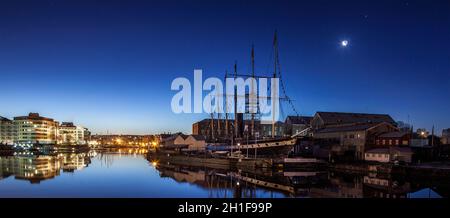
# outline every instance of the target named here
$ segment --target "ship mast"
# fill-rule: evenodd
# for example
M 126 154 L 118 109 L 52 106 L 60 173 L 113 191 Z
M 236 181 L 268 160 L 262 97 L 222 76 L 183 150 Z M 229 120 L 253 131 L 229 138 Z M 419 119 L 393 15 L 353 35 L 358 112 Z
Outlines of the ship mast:
M 238 88 L 234 87 L 234 113 L 235 117 L 234 124 L 234 137 L 236 138 L 240 137 L 238 135 L 238 123 L 237 106 L 237 89 Z M 234 78 L 236 81 L 237 75 L 237 64 L 235 61 L 234 68 Z
M 254 52 L 254 45 L 252 45 L 251 56 L 252 74 L 251 90 L 250 99 L 252 101 L 254 100 L 254 94 L 255 96 L 254 89 L 254 81 L 253 81 L 255 78 L 255 69 Z M 251 112 L 250 110 L 251 116 L 251 130 L 250 134 L 253 138 L 254 134 L 255 119 L 255 115 L 252 110 L 254 110 L 256 106 L 257 105 L 253 105 L 255 102 L 251 102 Z
M 275 30 L 274 37 L 273 45 L 274 53 L 274 69 L 273 78 L 276 78 L 277 74 L 278 55 L 278 46 L 277 37 L 277 33 Z M 275 107 L 274 100 L 275 99 L 271 98 L 272 110 L 272 138 L 276 137 L 275 136 Z M 272 96 L 277 96 L 277 93 L 271 93 L 274 95 Z M 275 89 L 273 90 L 270 91 L 273 92 L 277 91 Z
M 226 138 L 228 138 L 229 132 L 228 116 L 228 107 L 227 96 L 225 96 L 225 134 Z M 226 70 L 225 75 L 225 82 L 228 75 L 228 73 Z

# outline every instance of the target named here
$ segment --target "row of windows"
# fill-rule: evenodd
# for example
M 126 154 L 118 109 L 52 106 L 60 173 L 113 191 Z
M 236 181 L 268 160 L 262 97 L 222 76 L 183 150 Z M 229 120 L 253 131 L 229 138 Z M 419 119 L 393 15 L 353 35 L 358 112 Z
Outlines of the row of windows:
M 377 154 L 367 153 L 366 156 L 369 157 L 376 157 L 380 158 L 384 157 L 385 158 L 389 158 L 389 154 Z
M 400 141 L 399 139 L 393 140 L 394 139 L 385 140 L 387 139 L 379 140 L 380 139 L 376 140 L 376 144 L 381 145 L 400 145 Z M 408 144 L 408 140 L 403 140 L 402 143 L 403 145 L 407 145 Z
M 349 138 L 348 139 L 361 138 L 361 135 L 359 134 L 354 135 L 356 134 L 347 134 L 343 136 L 345 137 L 343 138 L 347 138 L 345 139 Z

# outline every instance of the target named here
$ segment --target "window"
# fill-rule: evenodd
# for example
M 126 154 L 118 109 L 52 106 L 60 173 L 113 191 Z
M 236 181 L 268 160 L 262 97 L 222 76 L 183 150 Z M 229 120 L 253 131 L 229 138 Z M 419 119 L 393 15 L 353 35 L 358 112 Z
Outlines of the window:
M 397 140 L 399 139 L 395 140 L 395 145 L 399 145 L 399 140 Z

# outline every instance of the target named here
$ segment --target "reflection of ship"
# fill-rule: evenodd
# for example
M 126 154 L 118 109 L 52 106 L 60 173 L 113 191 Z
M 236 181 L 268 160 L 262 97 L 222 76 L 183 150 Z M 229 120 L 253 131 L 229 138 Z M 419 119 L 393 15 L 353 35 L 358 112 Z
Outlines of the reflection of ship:
M 183 167 L 174 165 L 158 164 L 156 167 L 160 174 L 161 177 L 168 177 L 173 179 L 178 182 L 194 184 L 210 191 L 210 197 L 257 197 L 262 193 L 280 194 L 285 197 L 289 196 L 293 197 L 297 195 L 297 190 L 307 186 L 305 183 L 298 185 L 297 180 L 309 180 L 313 181 L 318 179 L 312 179 L 312 177 L 322 177 L 326 174 L 315 172 L 306 172 L 303 174 L 299 174 L 296 176 L 286 176 L 282 173 L 264 172 L 257 172 L 251 173 L 239 171 L 231 171 L 219 169 L 208 169 L 196 167 Z M 317 185 L 319 183 L 309 183 Z
M 301 195 L 305 189 L 308 190 L 313 187 L 319 188 L 325 185 L 327 180 L 327 172 L 308 171 L 284 172 L 275 172 L 270 169 L 254 169 L 242 168 L 238 166 L 232 167 L 228 165 L 212 164 L 202 164 L 197 161 L 187 162 L 171 158 L 162 158 L 157 162 L 153 160 L 153 164 L 160 173 L 161 177 L 169 177 L 179 182 L 186 182 L 200 186 L 211 191 L 210 196 L 223 197 L 258 197 L 258 193 L 276 193 L 291 197 Z M 230 190 L 234 194 L 230 195 Z
M 187 183 L 194 184 L 209 191 L 209 197 L 294 197 L 331 198 L 402 198 L 409 197 L 410 193 L 418 191 L 430 186 L 430 184 L 421 184 L 413 182 L 405 182 L 380 175 L 368 175 L 329 171 L 309 171 L 305 169 L 281 172 L 268 169 L 257 169 L 251 170 L 243 168 L 235 168 L 223 167 L 223 165 L 210 165 L 194 164 L 183 162 L 171 162 L 172 159 L 163 159 L 154 165 L 159 172 L 161 177 L 169 177 L 180 183 Z M 434 191 L 445 197 L 445 191 L 438 192 L 438 190 L 443 190 L 446 186 L 441 185 L 437 186 L 432 186 Z

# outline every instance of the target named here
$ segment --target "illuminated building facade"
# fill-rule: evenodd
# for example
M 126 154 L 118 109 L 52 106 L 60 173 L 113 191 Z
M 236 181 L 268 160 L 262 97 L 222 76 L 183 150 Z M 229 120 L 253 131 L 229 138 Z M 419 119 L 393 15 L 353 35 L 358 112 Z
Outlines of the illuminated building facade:
M 72 144 L 70 145 L 79 144 L 84 144 L 86 143 L 85 136 L 86 128 L 80 126 L 76 126 L 71 122 L 63 122 L 58 128 L 58 144 Z
M 42 117 L 37 113 L 30 113 L 28 116 L 14 117 L 14 121 L 13 121 L 17 131 L 17 135 L 15 140 L 15 144 L 21 145 L 42 144 L 54 144 L 56 143 L 58 123 L 50 118 Z
M 12 144 L 14 140 L 16 132 L 14 126 L 13 121 L 6 118 L 0 116 L 0 143 L 3 144 Z

